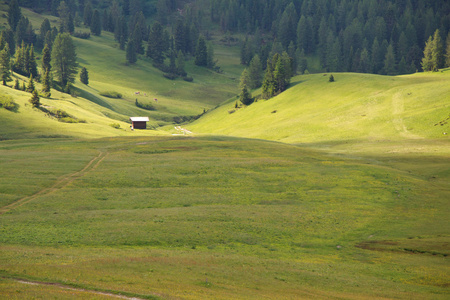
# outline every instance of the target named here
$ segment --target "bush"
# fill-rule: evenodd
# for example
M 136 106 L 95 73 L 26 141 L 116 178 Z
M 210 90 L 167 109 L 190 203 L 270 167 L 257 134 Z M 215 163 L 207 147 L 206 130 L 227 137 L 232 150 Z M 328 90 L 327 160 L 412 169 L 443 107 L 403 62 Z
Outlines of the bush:
M 153 111 L 157 109 L 150 103 L 143 103 L 139 102 L 136 98 L 135 105 L 138 107 L 146 110 L 150 110 Z
M 120 98 L 122 98 L 122 94 L 114 91 L 103 91 L 105 92 L 101 92 L 100 95 L 110 98 L 122 99 Z
M 110 123 L 110 126 L 116 129 L 120 129 L 120 124 L 116 123 L 112 123 L 111 125 Z
M 87 33 L 81 32 L 74 32 L 73 35 L 75 37 L 83 39 L 89 39 L 90 37 L 90 32 L 85 32 Z
M 177 77 L 177 75 L 170 73 L 164 73 L 163 76 L 168 79 L 173 80 L 175 80 Z
M 3 95 L 1 96 L 0 97 L 0 107 L 2 107 L 6 109 L 11 111 L 15 109 L 16 108 L 16 104 L 11 96 Z
M 189 76 L 184 76 L 183 79 L 184 81 L 191 82 L 193 81 L 193 77 Z

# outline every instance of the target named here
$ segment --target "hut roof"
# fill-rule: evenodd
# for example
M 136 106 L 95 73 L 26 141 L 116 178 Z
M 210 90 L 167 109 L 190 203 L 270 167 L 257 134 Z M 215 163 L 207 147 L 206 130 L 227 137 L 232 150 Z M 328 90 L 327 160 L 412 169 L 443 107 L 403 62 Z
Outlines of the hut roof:
M 149 122 L 149 118 L 147 117 L 130 117 L 130 121 L 135 122 Z

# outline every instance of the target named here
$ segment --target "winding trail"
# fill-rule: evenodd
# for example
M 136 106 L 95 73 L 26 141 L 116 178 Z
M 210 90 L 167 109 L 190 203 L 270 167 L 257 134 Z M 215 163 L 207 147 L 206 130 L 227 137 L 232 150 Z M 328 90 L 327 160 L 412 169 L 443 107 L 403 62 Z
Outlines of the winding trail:
M 94 290 L 79 288 L 72 287 L 67 285 L 65 285 L 58 283 L 53 283 L 27 280 L 15 278 L 3 277 L 24 284 L 33 285 L 48 286 L 52 286 L 57 287 L 63 289 L 81 292 L 84 292 L 99 295 L 112 297 L 121 299 L 134 300 L 140 300 L 144 298 L 131 297 L 113 293 L 109 292 L 105 292 Z
M 31 201 L 40 196 L 50 194 L 54 192 L 62 189 L 71 183 L 85 174 L 93 170 L 98 167 L 98 166 L 108 154 L 107 152 L 100 152 L 98 156 L 94 157 L 82 170 L 66 175 L 60 178 L 51 186 L 37 192 L 32 195 L 24 197 L 16 201 L 5 206 L 0 208 L 0 215 L 1 215 L 11 210 L 21 206 Z

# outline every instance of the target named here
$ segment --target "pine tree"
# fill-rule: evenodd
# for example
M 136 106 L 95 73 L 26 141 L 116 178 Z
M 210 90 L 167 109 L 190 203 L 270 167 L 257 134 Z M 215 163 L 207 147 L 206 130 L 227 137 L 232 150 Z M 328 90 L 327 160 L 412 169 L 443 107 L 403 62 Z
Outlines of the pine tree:
M 394 49 L 392 45 L 393 44 L 390 44 L 387 49 L 384 62 L 384 72 L 388 75 L 395 75 L 396 73 L 396 69 L 395 58 Z
M 446 44 L 445 65 L 446 67 L 450 67 L 450 32 L 449 32 L 446 39 Z
M 249 78 L 248 88 L 253 89 L 260 87 L 262 82 L 262 75 L 263 75 L 262 71 L 262 67 L 259 55 L 256 54 L 251 61 L 248 68 Z
M 33 77 L 37 78 L 38 76 L 37 64 L 36 59 L 34 53 L 34 47 L 32 44 L 29 49 L 28 60 L 28 68 L 27 73 L 33 75 Z
M 21 10 L 20 8 L 17 0 L 11 0 L 9 4 L 8 13 L 8 23 L 13 31 L 17 29 L 16 28 L 21 18 L 22 14 L 21 15 Z
M 177 54 L 177 57 L 175 62 L 177 74 L 178 74 L 181 76 L 186 76 L 185 65 L 185 58 L 181 50 L 179 50 Z
M 35 89 L 32 93 L 32 97 L 29 100 L 29 101 L 33 107 L 38 108 L 39 108 L 40 104 L 40 99 L 38 94 L 36 90 Z
M 159 22 L 155 22 L 152 26 L 149 35 L 148 39 L 147 54 L 146 52 L 147 57 L 148 57 L 152 58 L 154 62 L 158 64 L 162 64 L 164 60 L 165 43 L 164 40 L 163 28 L 161 24 Z
M 16 79 L 15 82 L 14 89 L 19 90 L 20 90 L 20 84 L 18 79 Z
M 444 65 L 444 52 L 442 40 L 439 31 L 439 29 L 437 29 L 434 34 L 433 36 L 432 51 L 431 59 L 433 67 L 433 71 L 438 71 L 438 69 L 443 67 Z
M 30 75 L 30 76 L 27 88 L 26 87 L 26 92 L 33 93 L 31 92 L 35 91 L 35 89 L 34 80 L 32 75 Z
M 73 82 L 77 73 L 77 64 L 76 60 L 77 58 L 74 45 L 72 39 L 68 33 L 62 33 L 57 36 L 54 42 L 52 51 L 51 55 L 52 59 L 52 66 L 61 86 L 62 87 L 66 86 L 68 82 Z
M 207 66 L 208 61 L 207 48 L 205 40 L 203 36 L 200 36 L 198 41 L 195 56 L 195 65 L 202 66 Z
M 88 85 L 89 83 L 89 77 L 87 69 L 84 67 L 83 67 L 80 73 L 80 82 L 82 82 L 84 84 Z
M 45 44 L 44 48 L 42 52 L 42 67 L 44 71 L 50 71 L 51 69 L 51 52 L 48 44 Z
M 6 86 L 6 82 L 10 80 L 11 80 L 11 73 L 10 68 L 11 70 L 10 55 L 9 48 L 8 44 L 6 44 L 3 50 L 0 51 L 0 73 L 1 79 L 4 85 Z
M 128 63 L 133 64 L 137 61 L 137 56 L 135 48 L 135 44 L 131 41 L 127 43 L 126 50 L 126 59 Z
M 101 35 L 102 27 L 99 10 L 95 9 L 95 11 L 94 11 L 91 19 L 90 30 L 95 36 L 99 36 Z
M 83 13 L 84 21 L 84 25 L 89 26 L 91 25 L 91 22 L 93 14 L 93 10 L 91 2 L 90 1 L 85 5 L 84 10 L 84 15 Z
M 426 43 L 424 51 L 424 56 L 421 63 L 423 71 L 430 71 L 434 69 L 434 67 L 432 63 L 432 45 L 433 41 L 431 36 L 430 36 Z
M 252 96 L 249 92 L 247 87 L 249 80 L 248 72 L 245 68 L 241 76 L 240 85 L 240 89 L 241 91 L 239 97 L 240 102 L 245 105 L 250 105 L 253 101 Z
M 46 97 L 50 97 L 51 95 L 51 84 L 52 80 L 50 71 L 48 68 L 46 71 L 45 69 L 42 79 L 42 91 Z
M 331 74 L 329 77 L 329 82 L 334 82 L 335 80 L 333 75 Z
M 276 82 L 274 77 L 272 61 L 268 60 L 266 69 L 265 74 L 262 85 L 262 96 L 264 99 L 268 99 L 274 96 L 276 92 Z

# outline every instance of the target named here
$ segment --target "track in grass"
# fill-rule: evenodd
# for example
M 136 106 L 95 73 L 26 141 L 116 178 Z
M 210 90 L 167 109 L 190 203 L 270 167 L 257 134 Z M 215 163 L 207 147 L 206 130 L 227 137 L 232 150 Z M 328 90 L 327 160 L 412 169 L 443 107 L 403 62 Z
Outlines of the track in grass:
M 88 172 L 94 170 L 103 160 L 107 156 L 108 152 L 100 152 L 99 155 L 90 160 L 86 166 L 81 170 L 70 174 L 65 176 L 58 180 L 51 186 L 37 192 L 32 195 L 24 197 L 10 204 L 0 208 L 0 215 L 1 215 L 13 209 L 21 206 L 31 201 L 40 196 L 52 193 L 65 187 Z

